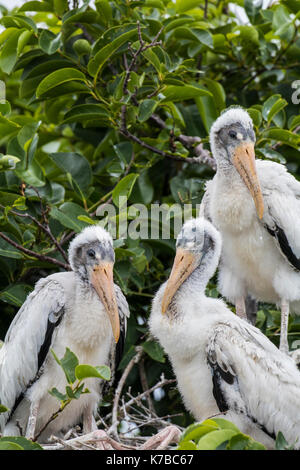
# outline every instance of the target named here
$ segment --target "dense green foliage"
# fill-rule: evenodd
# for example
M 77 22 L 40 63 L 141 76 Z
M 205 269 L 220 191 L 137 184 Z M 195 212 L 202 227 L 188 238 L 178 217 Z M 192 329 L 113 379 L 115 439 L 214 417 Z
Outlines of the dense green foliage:
M 300 42 L 298 21 L 300 0 L 284 0 L 264 10 L 254 6 L 252 1 L 150 0 L 96 0 L 94 7 L 86 0 L 81 5 L 65 0 L 28 1 L 21 8 L 8 12 L 3 6 L 0 22 L 4 28 L 0 35 L 0 78 L 6 84 L 6 99 L 0 102 L 0 219 L 1 231 L 15 246 L 0 237 L 0 335 L 2 339 L 14 315 L 38 279 L 60 269 L 67 263 L 63 255 L 72 234 L 102 219 L 96 216 L 96 208 L 108 202 L 117 209 L 117 216 L 109 220 L 118 224 L 136 203 L 193 204 L 193 214 L 203 195 L 205 181 L 213 176 L 213 169 L 204 163 L 193 162 L 194 148 L 182 136 L 199 136 L 205 149 L 209 150 L 208 135 L 211 124 L 226 106 L 240 104 L 249 110 L 254 121 L 257 138 L 256 152 L 258 157 L 284 162 L 295 176 L 299 176 L 300 115 L 297 100 L 297 82 L 300 78 Z M 174 238 L 171 232 L 171 239 L 122 239 L 115 242 L 116 254 L 115 279 L 127 297 L 131 311 L 125 354 L 120 366 L 122 370 L 134 354 L 136 345 L 141 343 L 146 353 L 145 362 L 149 386 L 155 385 L 163 371 L 168 379 L 172 377 L 170 365 L 159 346 L 146 336 L 146 323 L 153 294 L 169 273 L 174 254 Z M 258 314 L 258 325 L 277 345 L 280 322 L 279 312 L 264 304 Z M 157 412 L 162 416 L 183 411 L 178 391 L 170 387 L 163 399 L 156 403 Z M 229 7 L 229 2 L 244 6 L 249 18 L 248 25 L 241 25 Z M 135 367 L 127 380 L 135 392 L 141 388 L 138 371 Z M 300 338 L 300 324 L 297 319 L 290 323 L 290 341 Z M 188 414 L 173 419 L 184 426 L 192 422 Z M 120 195 L 128 197 L 128 209 L 118 206 Z M 218 296 L 213 280 L 208 287 L 207 295 Z

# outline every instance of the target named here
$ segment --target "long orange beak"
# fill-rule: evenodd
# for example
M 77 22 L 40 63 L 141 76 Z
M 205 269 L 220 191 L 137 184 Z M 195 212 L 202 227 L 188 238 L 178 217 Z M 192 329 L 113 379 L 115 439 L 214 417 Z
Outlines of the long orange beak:
M 107 263 L 102 263 L 94 267 L 91 279 L 92 284 L 100 298 L 105 308 L 109 318 L 111 324 L 114 337 L 117 344 L 120 334 L 120 324 L 119 315 L 113 279 L 113 263 L 105 262 Z
M 260 220 L 263 216 L 264 208 L 263 198 L 259 182 L 256 170 L 255 159 L 254 144 L 250 143 L 244 143 L 235 149 L 233 160 L 233 163 L 243 180 L 250 192 L 254 201 L 257 213 Z
M 196 258 L 193 254 L 178 247 L 170 276 L 167 283 L 162 302 L 162 313 L 165 314 L 175 294 L 184 281 L 188 278 L 190 274 L 194 271 L 197 266 Z

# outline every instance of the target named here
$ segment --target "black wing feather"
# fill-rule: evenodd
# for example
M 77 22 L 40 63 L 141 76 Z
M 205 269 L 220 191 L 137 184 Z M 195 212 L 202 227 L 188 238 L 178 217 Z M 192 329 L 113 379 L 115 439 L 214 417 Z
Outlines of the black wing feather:
M 50 346 L 52 342 L 52 339 L 55 328 L 59 325 L 62 319 L 64 313 L 64 309 L 62 309 L 58 312 L 52 312 L 49 316 L 47 324 L 47 328 L 43 344 L 42 344 L 38 354 L 38 369 L 36 374 L 34 378 L 28 383 L 26 387 L 19 395 L 16 399 L 15 403 L 10 412 L 9 418 L 10 420 L 15 411 L 23 399 L 27 391 L 38 379 L 41 375 L 43 370 L 43 365 L 49 351 Z
M 300 260 L 293 252 L 285 233 L 281 227 L 279 227 L 275 222 L 275 228 L 273 229 L 269 227 L 269 226 L 265 224 L 265 228 L 267 229 L 268 233 L 276 239 L 279 245 L 282 252 L 287 259 L 290 264 L 298 271 L 300 271 Z

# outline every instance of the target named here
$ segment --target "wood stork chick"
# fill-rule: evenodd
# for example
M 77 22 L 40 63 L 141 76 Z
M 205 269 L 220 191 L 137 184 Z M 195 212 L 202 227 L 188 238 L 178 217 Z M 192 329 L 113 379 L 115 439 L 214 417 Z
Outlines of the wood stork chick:
M 50 351 L 51 347 L 59 358 L 63 356 L 67 347 L 77 355 L 80 363 L 94 365 L 113 365 L 122 348 L 126 331 L 126 323 L 129 312 L 127 302 L 120 289 L 113 281 L 114 250 L 111 237 L 101 226 L 92 226 L 85 229 L 73 239 L 69 247 L 69 261 L 73 271 L 56 273 L 40 280 L 15 317 L 6 335 L 4 344 L 0 350 L 0 402 L 11 410 L 0 416 L 0 430 L 6 435 L 20 435 L 20 430 L 30 438 L 34 437 L 59 407 L 59 401 L 47 392 L 54 387 L 63 392 L 67 384 L 64 373 Z M 91 393 L 82 395 L 78 400 L 73 400 L 54 421 L 53 420 L 38 439 L 44 441 L 52 434 L 56 434 L 82 422 L 84 432 L 91 432 L 95 427 L 94 416 L 104 383 L 98 379 L 89 378 L 84 381 Z
M 221 233 L 223 242 L 222 256 L 219 271 L 218 289 L 226 299 L 236 305 L 236 311 L 241 317 L 245 316 L 245 298 L 248 293 L 259 301 L 274 303 L 281 308 L 281 326 L 280 349 L 288 354 L 287 333 L 289 310 L 300 315 L 300 184 L 283 165 L 269 161 L 255 160 L 255 137 L 252 120 L 247 112 L 239 107 L 233 107 L 222 113 L 212 126 L 210 133 L 210 140 L 212 152 L 217 164 L 216 176 L 208 182 L 200 213 L 210 220 Z
M 201 421 L 219 414 L 235 423 L 242 431 L 272 449 L 274 443 L 274 437 L 280 430 L 290 444 L 296 442 L 296 447 L 300 448 L 300 374 L 293 360 L 281 351 L 258 329 L 229 310 L 221 299 L 209 298 L 205 296 L 205 287 L 217 268 L 221 249 L 221 236 L 211 223 L 203 218 L 187 221 L 178 237 L 176 255 L 169 279 L 159 290 L 154 298 L 149 322 L 150 330 L 168 354 L 178 381 L 178 386 L 187 409 L 194 415 L 195 419 Z

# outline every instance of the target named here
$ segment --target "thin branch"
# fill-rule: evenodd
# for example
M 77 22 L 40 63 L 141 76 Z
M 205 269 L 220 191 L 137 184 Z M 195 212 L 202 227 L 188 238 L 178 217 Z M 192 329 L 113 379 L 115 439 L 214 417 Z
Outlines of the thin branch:
M 161 388 L 165 386 L 176 382 L 176 379 L 165 379 L 163 373 L 160 379 L 160 380 L 160 381 L 153 386 L 147 390 L 134 397 L 132 397 L 129 401 L 125 403 L 124 408 L 126 412 L 133 404 L 141 405 L 140 404 L 142 399 L 144 398 L 158 388 Z M 112 413 L 109 413 L 105 418 L 107 421 L 112 415 Z
M 135 355 L 130 361 L 126 367 L 122 375 L 117 387 L 114 400 L 112 414 L 112 424 L 110 428 L 109 432 L 116 436 L 118 435 L 117 430 L 118 422 L 118 406 L 123 387 L 129 374 L 134 366 L 134 365 L 138 363 L 141 358 L 143 353 L 143 349 L 139 346 L 135 348 L 137 352 Z
M 62 262 L 46 255 L 43 255 L 30 250 L 15 242 L 1 232 L 0 233 L 0 237 L 2 238 L 15 248 L 27 255 L 38 259 L 44 262 L 48 262 L 52 264 L 54 264 L 65 269 L 66 270 L 71 270 L 71 269 L 70 265 Z
M 124 63 L 126 71 L 125 77 L 123 85 L 123 92 L 125 96 L 129 93 L 128 89 L 128 85 L 131 71 L 133 70 L 136 64 L 139 55 L 148 49 L 152 47 L 158 46 L 162 44 L 161 41 L 157 41 L 163 29 L 163 27 L 159 30 L 154 39 L 149 44 L 145 44 L 145 43 L 142 37 L 141 27 L 140 22 L 137 22 L 138 34 L 140 44 L 139 48 L 134 52 L 132 48 L 130 43 L 128 47 L 132 55 L 132 59 L 129 65 L 127 63 L 124 59 Z
M 208 7 L 208 0 L 205 0 L 204 13 L 204 19 L 207 19 Z
M 41 224 L 36 218 L 27 213 L 20 213 L 16 211 L 12 210 L 9 212 L 16 216 L 26 218 L 30 218 L 41 230 L 45 232 L 52 241 L 56 247 L 62 255 L 66 262 L 68 263 L 68 258 L 65 252 L 59 244 L 55 237 L 53 235 L 49 227 L 48 222 L 45 217 L 45 214 L 43 214 L 44 220 L 46 221 L 46 225 Z M 0 205 L 1 208 L 6 209 L 4 208 L 6 207 L 1 204 Z
M 157 154 L 165 158 L 170 158 L 176 161 L 184 162 L 192 164 L 193 163 L 198 163 L 196 164 L 204 163 L 210 166 L 214 170 L 216 170 L 216 163 L 214 159 L 211 155 L 209 151 L 204 149 L 202 144 L 199 144 L 197 149 L 198 155 L 197 157 L 182 157 L 178 155 L 166 152 L 150 145 L 142 140 L 138 137 L 133 134 L 127 129 L 126 114 L 126 105 L 123 105 L 121 109 L 121 125 L 119 130 L 121 134 L 136 143 L 152 152 Z M 185 138 L 185 143 L 190 136 L 184 136 L 182 135 L 176 138 L 179 140 Z M 202 139 L 195 137 L 191 137 L 191 139 Z
M 147 394 L 146 395 L 148 403 L 149 410 L 151 413 L 155 413 L 155 408 L 153 402 L 151 398 L 151 395 L 149 391 L 149 387 L 145 368 L 144 359 L 143 357 L 138 364 L 139 368 L 140 381 L 141 381 L 143 391 Z

